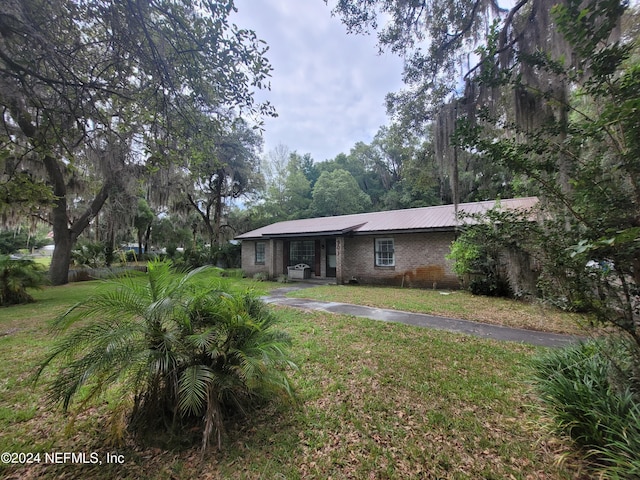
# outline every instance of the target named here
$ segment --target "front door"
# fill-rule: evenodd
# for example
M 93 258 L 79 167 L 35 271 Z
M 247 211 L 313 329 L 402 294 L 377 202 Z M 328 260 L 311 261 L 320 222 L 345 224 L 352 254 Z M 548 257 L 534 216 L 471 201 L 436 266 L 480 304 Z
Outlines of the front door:
M 336 239 L 326 239 L 326 277 L 336 277 Z

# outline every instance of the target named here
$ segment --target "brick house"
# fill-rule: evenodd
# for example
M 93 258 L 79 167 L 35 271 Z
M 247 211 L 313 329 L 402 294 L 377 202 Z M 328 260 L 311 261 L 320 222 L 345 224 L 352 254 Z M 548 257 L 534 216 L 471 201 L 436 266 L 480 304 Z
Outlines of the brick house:
M 451 269 L 451 262 L 445 258 L 462 222 L 457 216 L 454 205 L 438 206 L 278 222 L 240 235 L 235 238 L 242 241 L 242 269 L 249 277 L 261 272 L 272 278 L 287 274 L 289 265 L 306 264 L 311 268 L 311 278 L 335 278 L 338 284 L 355 283 L 400 285 L 427 288 L 455 288 L 459 286 L 458 279 Z M 458 213 L 478 214 L 494 208 L 505 210 L 530 209 L 537 201 L 536 197 L 458 204 Z

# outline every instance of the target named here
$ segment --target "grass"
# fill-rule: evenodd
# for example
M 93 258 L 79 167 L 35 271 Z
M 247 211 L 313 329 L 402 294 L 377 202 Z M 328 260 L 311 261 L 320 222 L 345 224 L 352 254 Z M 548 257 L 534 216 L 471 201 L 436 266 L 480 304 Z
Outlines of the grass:
M 52 452 L 97 453 L 104 464 L 34 464 L 26 466 L 0 466 L 0 476 L 11 478 L 162 478 L 171 479 L 208 478 L 440 478 L 455 479 L 478 478 L 584 478 L 579 462 L 556 463 L 567 447 L 547 434 L 528 387 L 529 358 L 540 349 L 511 343 L 500 343 L 438 331 L 324 313 L 308 313 L 283 308 L 278 310 L 282 327 L 292 335 L 294 342 L 292 351 L 300 369 L 291 375 L 300 399 L 299 404 L 266 406 L 250 419 L 239 418 L 229 423 L 223 452 L 212 450 L 201 460 L 199 445 L 186 445 L 173 439 L 164 439 L 173 447 L 168 450 L 127 440 L 123 446 L 107 446 L 108 430 L 102 419 L 110 404 L 101 400 L 76 417 L 71 428 L 67 416 L 43 403 L 44 385 L 30 386 L 29 377 L 51 340 L 45 323 L 66 307 L 92 293 L 94 281 L 36 291 L 37 304 L 0 309 L 0 452 Z M 106 464 L 106 453 L 123 454 L 124 464 Z M 266 289 L 280 285 L 260 283 L 255 286 Z
M 441 291 L 384 287 L 341 285 L 328 285 L 291 292 L 289 296 L 325 301 L 331 301 L 435 315 L 519 328 L 558 333 L 585 335 L 585 327 L 588 322 L 584 316 L 566 313 L 554 308 L 544 306 L 538 303 L 526 303 L 508 299 L 475 296 L 465 291 Z

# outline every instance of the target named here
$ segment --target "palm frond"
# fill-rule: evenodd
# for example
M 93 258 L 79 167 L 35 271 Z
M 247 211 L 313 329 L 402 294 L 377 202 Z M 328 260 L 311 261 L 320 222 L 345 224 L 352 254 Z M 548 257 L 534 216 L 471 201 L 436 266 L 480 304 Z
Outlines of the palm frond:
M 215 374 L 210 368 L 204 365 L 193 365 L 185 369 L 180 376 L 179 383 L 179 401 L 178 405 L 181 413 L 184 415 L 198 415 L 204 412 L 207 401 L 218 401 L 208 398 L 208 393 L 211 386 L 214 382 Z

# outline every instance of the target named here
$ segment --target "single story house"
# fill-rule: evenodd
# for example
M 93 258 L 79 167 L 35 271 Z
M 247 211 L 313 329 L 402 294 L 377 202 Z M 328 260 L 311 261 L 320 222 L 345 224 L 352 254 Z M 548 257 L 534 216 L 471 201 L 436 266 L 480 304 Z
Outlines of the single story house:
M 427 288 L 458 288 L 459 281 L 451 267 L 451 262 L 445 258 L 461 224 L 454 205 L 439 206 L 295 220 L 275 223 L 237 236 L 242 242 L 242 269 L 248 276 L 263 272 L 271 279 L 287 273 L 289 267 L 306 263 L 310 268 L 310 278 L 335 278 L 337 284 L 355 283 L 400 285 Z M 479 214 L 494 208 L 504 210 L 529 209 L 537 203 L 537 197 L 457 204 L 457 213 Z

